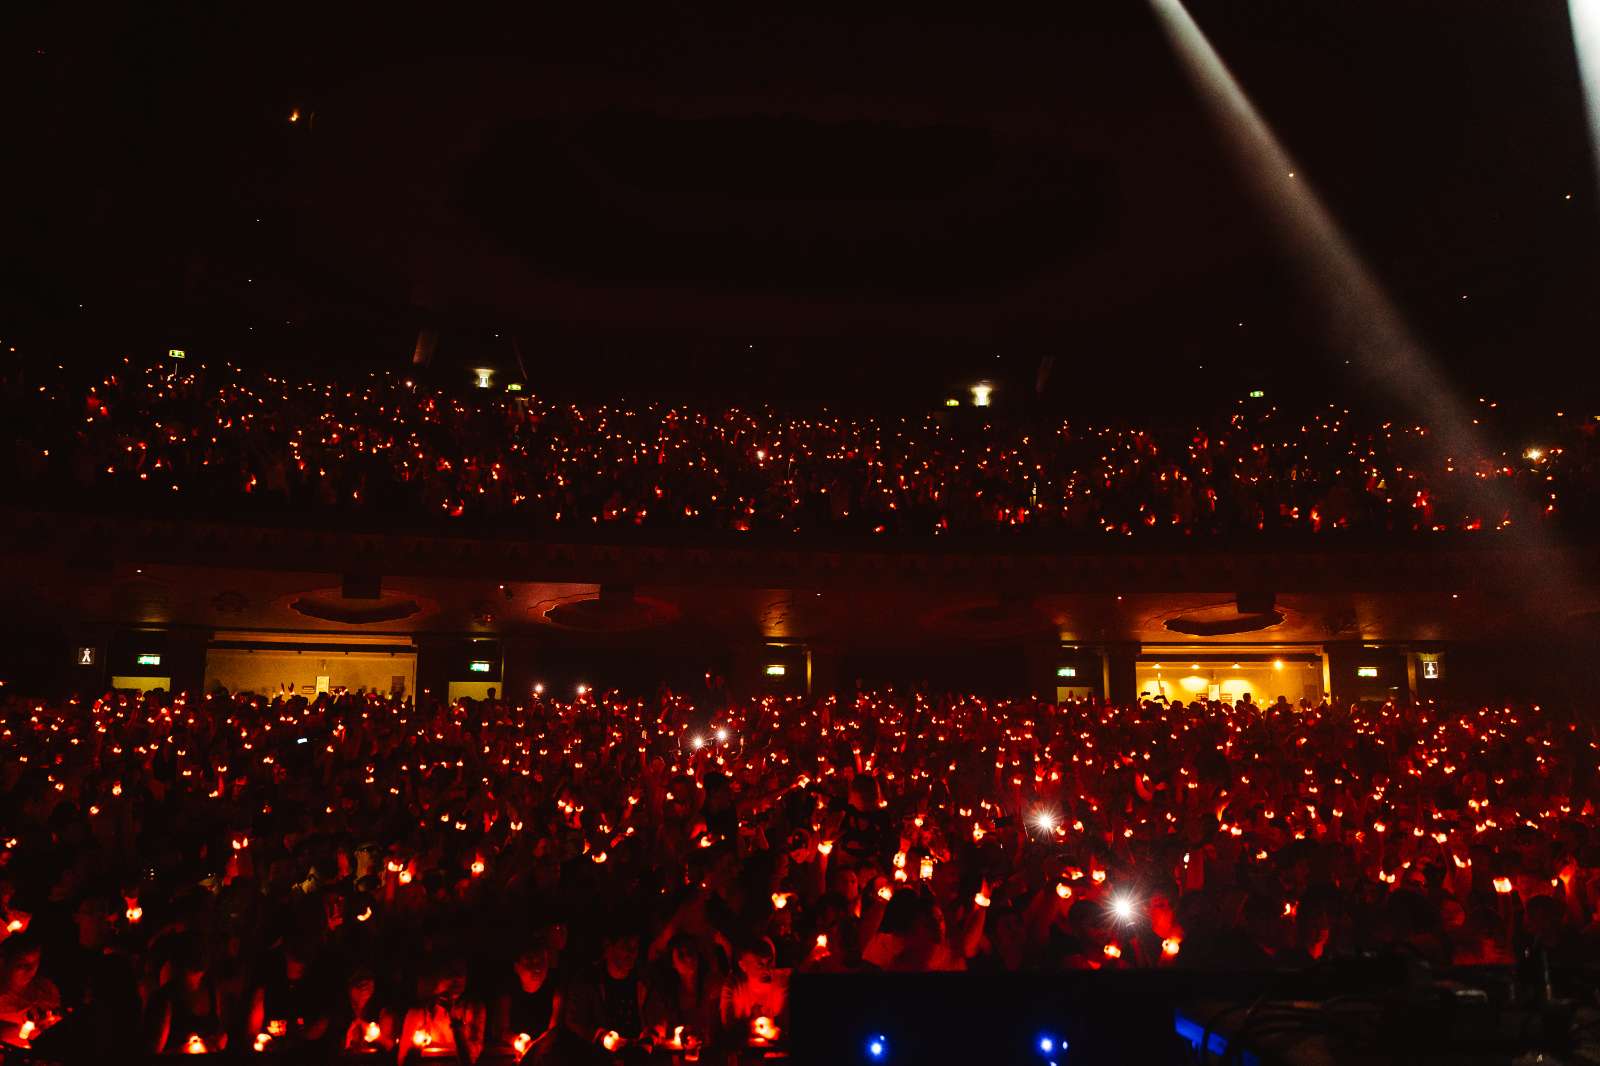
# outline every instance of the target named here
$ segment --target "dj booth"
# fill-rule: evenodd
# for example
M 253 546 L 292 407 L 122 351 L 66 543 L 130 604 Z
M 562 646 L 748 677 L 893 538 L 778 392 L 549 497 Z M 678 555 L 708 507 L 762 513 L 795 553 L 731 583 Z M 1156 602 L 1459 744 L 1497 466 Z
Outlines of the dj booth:
M 1508 969 L 1465 969 L 1436 974 L 1401 960 L 1360 960 L 1321 965 L 1299 973 L 1216 974 L 1177 970 L 1014 974 L 797 975 L 791 988 L 790 1053 L 793 1063 L 881 1066 L 945 1062 L 1074 1066 L 1093 1063 L 1160 1064 L 1240 1063 L 1249 1066 L 1326 1066 L 1390 1063 L 1427 1064 L 1600 1063 L 1600 974 L 1563 974 L 1541 988 L 1531 987 Z

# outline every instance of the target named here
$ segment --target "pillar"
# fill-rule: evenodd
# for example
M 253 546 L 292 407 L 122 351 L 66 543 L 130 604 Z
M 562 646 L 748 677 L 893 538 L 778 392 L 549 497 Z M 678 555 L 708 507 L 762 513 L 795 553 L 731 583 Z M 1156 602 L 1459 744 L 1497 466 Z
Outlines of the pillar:
M 1112 703 L 1123 706 L 1133 705 L 1137 698 L 1136 662 L 1141 646 L 1136 642 L 1114 642 L 1104 646 L 1103 653 L 1104 670 L 1103 691 Z

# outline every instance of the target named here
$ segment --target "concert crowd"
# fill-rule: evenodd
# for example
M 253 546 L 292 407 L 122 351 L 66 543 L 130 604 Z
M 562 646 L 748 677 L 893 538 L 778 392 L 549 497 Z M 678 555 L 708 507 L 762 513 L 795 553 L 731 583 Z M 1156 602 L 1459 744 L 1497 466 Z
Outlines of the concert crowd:
M 1552 708 L 1417 704 L 1166 703 L 997 701 L 883 691 L 840 697 L 695 700 L 663 690 L 650 700 L 587 692 L 572 700 L 442 702 L 346 692 L 309 696 L 120 694 L 60 702 L 8 699 L 0 735 L 0 1043 L 78 1062 L 129 1053 L 285 1055 L 296 1061 L 726 1062 L 784 1046 L 790 975 L 811 971 L 996 971 L 1181 967 L 1231 971 L 1293 969 L 1376 951 L 1444 966 L 1505 962 L 1538 948 L 1556 965 L 1588 957 L 1600 941 L 1600 841 L 1595 804 L 1600 733 L 1591 719 Z
M 581 405 L 492 390 L 442 391 L 392 373 L 372 374 L 361 385 L 337 385 L 230 367 L 127 362 L 88 382 L 66 370 L 13 363 L 0 379 L 0 395 L 14 438 L 9 472 L 29 500 L 78 499 L 185 514 L 249 514 L 494 527 L 576 536 L 631 528 L 933 536 L 1044 529 L 1057 536 L 1213 536 L 1353 530 L 1374 534 L 1481 531 L 1553 521 L 1582 524 L 1600 514 L 1600 456 L 1590 415 L 1561 411 L 1531 444 L 1480 454 L 1440 454 L 1429 427 L 1372 420 L 1331 405 L 1299 415 L 1253 400 L 1197 421 L 1043 422 L 970 407 L 902 418 L 620 403 Z M 1485 401 L 1478 408 L 1486 429 L 1498 413 Z M 1511 490 L 1489 498 L 1478 491 L 1486 484 Z

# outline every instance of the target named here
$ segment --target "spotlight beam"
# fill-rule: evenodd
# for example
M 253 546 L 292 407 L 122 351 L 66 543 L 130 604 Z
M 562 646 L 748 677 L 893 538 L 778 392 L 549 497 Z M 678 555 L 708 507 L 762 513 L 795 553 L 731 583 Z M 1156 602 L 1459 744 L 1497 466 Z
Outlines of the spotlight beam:
M 1600 0 L 1568 0 L 1568 11 L 1571 24 L 1578 68 L 1583 87 L 1591 150 L 1591 158 L 1597 168 L 1597 183 L 1600 183 Z
M 1423 406 L 1430 421 L 1446 430 L 1449 445 L 1463 448 L 1476 438 L 1447 384 L 1406 329 L 1400 316 L 1309 183 L 1303 171 L 1286 150 L 1180 0 L 1150 0 L 1154 10 L 1185 71 L 1240 162 L 1242 174 L 1272 210 L 1274 220 L 1314 279 L 1331 321 L 1366 368 L 1409 403 Z
M 1403 318 L 1286 149 L 1180 0 L 1150 0 L 1151 6 L 1184 71 L 1236 157 L 1241 172 L 1265 204 L 1310 281 L 1330 329 L 1370 379 L 1433 426 L 1430 442 L 1439 459 L 1490 454 L 1453 388 L 1410 331 Z M 1497 527 L 1502 516 L 1513 511 L 1517 495 L 1497 478 L 1470 479 L 1486 530 Z M 1526 595 L 1569 597 L 1570 583 L 1527 560 L 1517 576 L 1538 579 L 1538 594 L 1525 585 Z M 1513 527 L 1526 548 L 1547 548 L 1539 530 Z M 1600 0 L 1570 0 L 1575 5 L 1596 12 L 1587 25 L 1600 28 Z

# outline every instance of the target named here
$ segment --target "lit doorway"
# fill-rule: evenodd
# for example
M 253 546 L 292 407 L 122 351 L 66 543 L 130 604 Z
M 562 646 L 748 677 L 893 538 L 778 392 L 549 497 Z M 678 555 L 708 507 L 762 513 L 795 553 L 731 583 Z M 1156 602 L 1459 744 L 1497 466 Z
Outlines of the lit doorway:
M 1281 697 L 1292 704 L 1303 700 L 1312 705 L 1320 702 L 1326 689 L 1326 662 L 1321 650 L 1246 647 L 1232 648 L 1146 648 L 1135 664 L 1136 690 L 1142 698 L 1163 697 L 1169 701 L 1213 700 L 1235 705 L 1248 696 L 1251 702 L 1259 706 L 1275 702 Z

